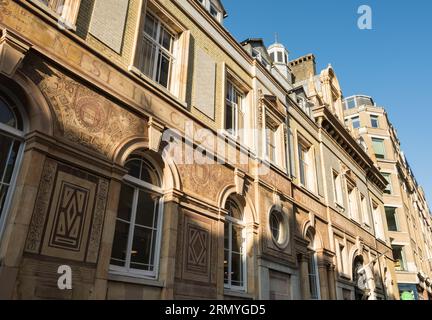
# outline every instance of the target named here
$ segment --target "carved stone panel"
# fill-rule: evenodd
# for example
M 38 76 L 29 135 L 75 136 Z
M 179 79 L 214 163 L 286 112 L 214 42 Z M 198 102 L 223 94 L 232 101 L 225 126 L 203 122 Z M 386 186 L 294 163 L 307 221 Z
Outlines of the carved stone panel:
M 120 144 L 128 139 L 137 137 L 148 138 L 147 122 L 125 109 L 112 102 L 103 96 L 83 85 L 43 62 L 32 56 L 22 69 L 39 88 L 45 97 L 55 116 L 56 124 L 55 131 L 56 135 L 83 146 L 106 156 L 111 157 Z
M 182 278 L 186 280 L 199 281 L 207 283 L 210 283 L 211 279 L 211 269 L 213 238 L 213 224 L 210 219 L 204 218 L 191 213 L 187 213 L 184 218 L 183 233 L 183 263 Z
M 83 262 L 96 263 L 99 249 L 108 191 L 108 181 L 88 173 L 57 162 L 51 159 L 47 159 L 45 165 L 27 240 L 26 251 L 33 253 Z

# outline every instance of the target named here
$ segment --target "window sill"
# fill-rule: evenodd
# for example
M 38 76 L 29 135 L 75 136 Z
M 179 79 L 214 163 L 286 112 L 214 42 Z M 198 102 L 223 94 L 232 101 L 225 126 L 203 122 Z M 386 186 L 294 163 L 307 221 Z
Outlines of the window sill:
M 340 209 L 343 213 L 345 210 L 344 206 L 337 202 L 335 202 L 335 204 L 336 208 Z
M 318 201 L 322 201 L 321 200 L 318 194 L 311 190 L 305 187 L 304 185 L 300 184 L 299 187 L 305 192 L 316 200 Z
M 108 280 L 111 281 L 129 283 L 149 286 L 162 288 L 165 286 L 163 281 L 142 277 L 139 276 L 126 273 L 115 273 L 111 271 L 108 275 Z
M 132 65 L 131 64 L 128 68 L 129 72 L 130 72 L 142 80 L 143 80 L 149 83 L 155 87 L 160 91 L 167 95 L 172 99 L 176 101 L 182 105 L 186 110 L 187 108 L 187 104 L 183 101 L 182 101 L 169 90 L 169 89 L 158 83 L 154 80 L 146 75 L 142 72 L 136 67 Z
M 226 288 L 224 290 L 224 295 L 227 296 L 236 298 L 240 298 L 244 299 L 253 300 L 253 296 L 252 295 L 245 292 L 231 290 Z

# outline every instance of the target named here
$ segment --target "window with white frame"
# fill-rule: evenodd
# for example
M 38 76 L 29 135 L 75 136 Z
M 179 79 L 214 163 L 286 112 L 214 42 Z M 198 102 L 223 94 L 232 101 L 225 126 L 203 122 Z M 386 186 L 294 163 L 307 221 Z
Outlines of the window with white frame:
M 385 159 L 386 156 L 385 149 L 384 139 L 376 138 L 372 138 L 372 144 L 375 155 L 377 159 Z
M 308 253 L 309 254 L 308 269 L 309 287 L 310 299 L 315 300 L 320 299 L 320 291 L 318 268 L 316 248 L 314 235 L 310 234 L 308 236 L 309 240 Z
M 231 81 L 227 79 L 226 88 L 225 111 L 225 130 L 231 135 L 237 137 L 239 136 L 239 130 L 243 128 L 244 118 L 243 105 L 244 95 L 242 91 Z
M 48 12 L 63 20 L 70 28 L 75 25 L 79 10 L 81 0 L 30 0 L 37 4 L 43 9 Z
M 371 115 L 370 117 L 371 121 L 371 127 L 374 128 L 379 128 L 379 116 L 375 115 Z
M 111 264 L 110 268 L 111 272 L 125 273 L 138 276 L 153 278 L 157 278 L 159 259 L 161 228 L 163 209 L 163 196 L 161 176 L 152 161 L 143 153 L 138 153 L 131 156 L 125 166 L 129 173 L 125 176 L 121 190 L 116 223 L 111 259 Z
M 276 127 L 272 121 L 268 119 L 266 121 L 266 154 L 268 158 L 271 162 L 276 162 L 276 151 L 277 153 L 276 146 Z
M 176 35 L 170 28 L 155 15 L 148 11 L 145 17 L 143 37 L 142 51 L 138 58 L 138 67 L 141 72 L 164 87 L 170 89 L 172 79 L 173 67 L 175 62 L 174 53 L 174 48 L 176 40 Z
M 6 218 L 6 215 L 14 187 L 14 179 L 17 169 L 22 147 L 23 133 L 23 121 L 20 113 L 15 104 L 0 92 L 0 234 Z
M 354 187 L 351 183 L 348 183 L 347 186 L 348 198 L 348 202 L 350 217 L 353 219 L 357 221 L 359 220 L 358 211 L 357 189 L 358 188 Z
M 402 246 L 393 245 L 392 248 L 393 257 L 395 261 L 395 270 L 398 271 L 407 271 L 406 259 L 405 256 L 404 247 Z
M 369 209 L 368 201 L 366 197 L 362 194 L 361 197 L 361 206 L 363 221 L 367 226 L 370 226 L 370 222 Z
M 222 22 L 223 18 L 223 13 L 221 9 L 211 0 L 198 0 L 198 2 L 200 2 L 210 14 L 213 18 L 215 18 L 218 22 Z
M 310 191 L 315 192 L 316 190 L 316 183 L 314 169 L 314 159 L 313 150 L 310 144 L 303 140 L 304 139 L 299 138 L 298 145 L 298 156 L 299 176 L 300 184 Z
M 384 191 L 385 194 L 391 195 L 393 191 L 392 183 L 391 178 L 391 174 L 389 173 L 382 173 L 382 174 L 386 180 L 387 181 L 387 185 L 385 190 Z
M 342 183 L 342 179 L 341 174 L 335 171 L 333 171 L 333 179 L 334 191 L 334 195 L 335 203 L 339 205 L 339 206 L 343 206 L 343 202 Z
M 224 231 L 224 287 L 232 290 L 245 291 L 246 285 L 246 258 L 245 235 L 244 215 L 239 205 L 236 200 L 231 197 L 227 199 L 225 207 L 227 214 L 225 218 Z
M 361 124 L 360 123 L 360 119 L 358 116 L 356 117 L 351 118 L 353 128 L 356 129 L 360 128 Z
M 348 256 L 346 247 L 341 243 L 337 241 L 336 240 L 337 247 L 336 245 L 337 255 L 337 260 L 338 266 L 340 273 L 344 275 L 348 275 L 349 274 L 348 265 Z
M 397 216 L 397 208 L 395 207 L 385 207 L 386 218 L 387 222 L 388 230 L 391 231 L 396 232 L 400 231 L 399 226 L 399 224 Z
M 375 230 L 375 234 L 377 238 L 382 240 L 385 241 L 385 237 L 383 224 L 382 217 L 380 209 L 378 205 L 374 203 L 373 206 L 373 215 Z

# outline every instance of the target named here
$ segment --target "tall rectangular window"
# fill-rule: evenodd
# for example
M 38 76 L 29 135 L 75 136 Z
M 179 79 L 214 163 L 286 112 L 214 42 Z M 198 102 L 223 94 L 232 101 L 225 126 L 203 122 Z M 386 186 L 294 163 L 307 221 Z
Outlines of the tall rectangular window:
M 366 225 L 370 226 L 369 206 L 368 203 L 367 198 L 363 195 L 361 195 L 361 204 L 363 221 Z
M 350 185 L 348 185 L 348 192 L 349 210 L 350 214 L 351 218 L 352 218 L 357 221 L 359 220 L 358 213 L 358 206 L 357 199 L 356 188 Z
M 346 247 L 342 244 L 338 242 L 336 242 L 337 258 L 337 262 L 340 273 L 347 275 L 349 274 L 348 260 L 347 251 Z
M 360 128 L 360 119 L 359 117 L 356 117 L 352 118 L 352 124 L 354 129 L 356 129 Z
M 400 231 L 399 229 L 397 216 L 397 212 L 395 207 L 385 207 L 385 208 L 387 223 L 389 231 L 391 231 L 395 232 Z
M 232 135 L 237 137 L 238 135 L 242 120 L 242 105 L 243 95 L 239 89 L 230 81 L 227 81 L 226 95 L 225 108 L 225 129 Z
M 143 38 L 143 48 L 139 63 L 140 68 L 143 73 L 164 87 L 169 89 L 171 80 L 171 76 L 174 62 L 174 50 L 175 36 L 162 21 L 150 13 L 147 13 L 145 18 Z
M 381 212 L 378 205 L 374 204 L 373 205 L 373 215 L 375 230 L 376 237 L 384 241 L 385 241 L 385 237 Z
M 398 271 L 406 271 L 406 264 L 405 260 L 404 247 L 402 246 L 392 246 L 393 257 L 395 261 L 395 270 Z
M 374 115 L 371 115 L 371 124 L 372 128 L 379 128 L 379 117 Z
M 376 158 L 381 159 L 385 159 L 385 147 L 384 140 L 382 139 L 376 138 L 372 138 L 372 144 L 373 148 Z
M 334 188 L 335 202 L 341 206 L 343 206 L 342 184 L 341 179 L 341 175 L 338 173 L 334 171 L 333 172 L 333 180 Z
M 310 296 L 312 300 L 316 300 L 319 299 L 319 288 L 318 273 L 317 268 L 316 255 L 315 253 L 311 253 L 309 259 L 308 268 L 309 278 Z
M 301 185 L 302 185 L 307 189 L 315 193 L 315 184 L 316 184 L 314 171 L 314 167 L 313 162 L 314 164 L 313 152 L 312 148 L 304 143 L 303 141 L 299 141 L 298 146 L 299 173 L 299 177 Z
M 266 153 L 268 158 L 271 162 L 275 162 L 276 160 L 276 142 L 275 138 L 276 134 L 276 130 L 272 123 L 271 124 L 268 120 L 266 123 Z
M 391 195 L 393 191 L 391 179 L 391 174 L 389 173 L 382 173 L 382 174 L 387 181 L 388 184 L 387 185 L 386 189 L 384 191 L 385 194 Z

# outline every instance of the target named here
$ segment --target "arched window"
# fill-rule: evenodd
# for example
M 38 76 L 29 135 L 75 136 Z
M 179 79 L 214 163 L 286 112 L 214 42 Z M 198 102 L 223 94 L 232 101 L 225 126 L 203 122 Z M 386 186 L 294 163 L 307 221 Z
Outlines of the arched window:
M 21 149 L 22 141 L 24 135 L 23 130 L 23 123 L 22 118 L 14 103 L 8 99 L 0 92 L 0 234 L 6 218 L 6 212 L 9 205 L 17 169 L 17 164 Z
M 244 216 L 242 211 L 236 200 L 230 197 L 226 202 L 225 208 L 227 212 L 224 229 L 224 279 L 225 287 L 234 290 L 244 291 L 246 287 L 246 257 Z
M 310 297 L 312 300 L 316 300 L 320 299 L 320 290 L 317 257 L 315 240 L 315 236 L 309 232 L 308 236 L 309 240 L 309 244 L 308 248 L 309 254 L 308 268 L 309 280 Z
M 162 216 L 163 211 L 162 190 L 162 181 L 161 176 L 151 160 L 143 154 L 134 154 L 127 161 L 125 166 L 129 173 L 125 176 L 121 190 L 113 245 L 111 257 L 111 271 L 118 273 L 124 273 L 147 277 L 156 278 L 158 269 Z

